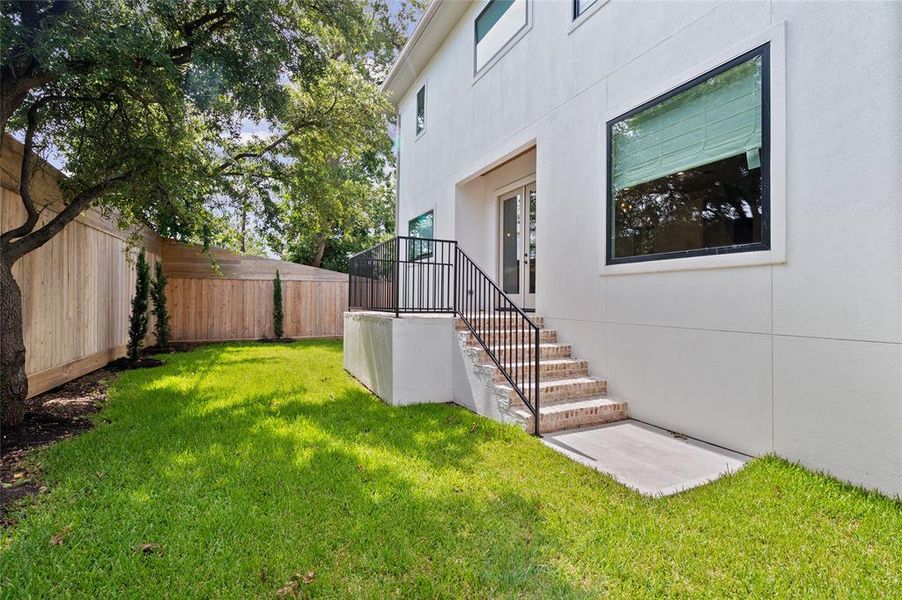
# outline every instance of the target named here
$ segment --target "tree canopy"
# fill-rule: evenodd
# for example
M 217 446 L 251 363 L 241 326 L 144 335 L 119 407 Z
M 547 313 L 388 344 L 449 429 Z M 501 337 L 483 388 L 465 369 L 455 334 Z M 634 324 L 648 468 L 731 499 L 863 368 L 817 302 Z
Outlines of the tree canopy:
M 14 260 L 42 244 L 90 204 L 112 209 L 123 224 L 146 223 L 166 236 L 205 241 L 228 226 L 237 190 L 254 191 L 258 197 L 267 196 L 277 181 L 285 199 L 298 196 L 285 185 L 310 180 L 309 173 L 325 168 L 321 165 L 283 169 L 275 156 L 311 161 L 325 158 L 325 152 L 311 150 L 316 140 L 330 147 L 330 165 L 365 160 L 390 160 L 384 123 L 388 109 L 375 87 L 404 36 L 408 8 L 394 14 L 386 2 L 355 0 L 193 0 L 149 0 L 139 3 L 120 0 L 93 0 L 20 2 L 2 1 L 2 126 L 22 134 L 27 150 L 52 147 L 64 160 L 66 209 L 47 226 L 35 229 L 38 209 L 25 189 L 22 197 L 30 220 L 0 239 L 7 260 Z M 241 127 L 248 122 L 269 123 L 272 134 L 248 140 Z M 338 132 L 359 149 L 342 148 Z M 26 186 L 31 165 L 23 165 Z

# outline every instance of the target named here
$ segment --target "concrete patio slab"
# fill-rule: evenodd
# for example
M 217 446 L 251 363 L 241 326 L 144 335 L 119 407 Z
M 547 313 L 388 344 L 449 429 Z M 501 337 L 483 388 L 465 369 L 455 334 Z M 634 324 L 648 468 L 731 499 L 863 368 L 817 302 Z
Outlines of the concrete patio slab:
M 666 430 L 633 420 L 626 420 L 606 425 L 565 431 L 545 435 L 542 442 L 572 459 L 613 477 L 626 486 L 648 496 L 666 496 L 699 486 L 740 469 L 751 457 L 702 442 L 676 435 Z

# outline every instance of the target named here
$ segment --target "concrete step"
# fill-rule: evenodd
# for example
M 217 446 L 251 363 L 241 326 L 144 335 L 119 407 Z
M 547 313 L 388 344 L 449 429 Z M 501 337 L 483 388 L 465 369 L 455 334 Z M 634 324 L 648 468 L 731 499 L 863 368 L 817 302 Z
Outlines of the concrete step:
M 517 314 L 515 313 L 506 313 L 503 311 L 498 311 L 491 313 L 476 313 L 467 317 L 475 324 L 476 322 L 487 325 L 492 322 L 496 322 L 506 314 Z M 533 313 L 526 313 L 529 318 L 540 328 L 544 327 L 545 323 L 544 317 Z M 463 331 L 469 329 L 461 318 L 456 318 L 456 327 L 458 331 Z M 513 317 L 509 316 L 507 321 L 510 322 Z
M 509 359 L 518 362 L 525 362 L 535 358 L 535 344 L 524 345 L 505 345 L 491 346 L 501 361 Z M 570 358 L 572 350 L 570 344 L 550 343 L 539 343 L 539 354 L 540 360 Z M 479 346 L 470 348 L 475 351 L 477 363 L 490 364 L 492 361 L 485 349 Z
M 558 359 L 540 360 L 540 382 L 586 376 L 588 375 L 588 361 L 584 360 L 569 358 Z M 506 381 L 504 376 L 500 369 L 493 363 L 487 367 L 493 369 L 493 380 L 498 383 L 502 383 Z M 528 363 L 515 363 L 511 368 L 528 369 Z
M 582 398 L 567 402 L 548 405 L 540 405 L 540 433 L 547 433 L 574 428 L 597 425 L 623 420 L 628 418 L 627 404 L 610 398 Z M 527 409 L 523 408 L 515 411 L 520 418 L 524 419 L 526 431 L 532 432 L 534 428 L 534 417 Z
M 480 332 L 485 342 L 492 344 L 502 342 L 527 343 L 533 340 L 534 332 L 526 329 L 508 330 L 499 329 Z M 540 342 L 557 342 L 557 332 L 552 329 L 539 329 L 539 336 Z M 475 335 L 471 332 L 467 332 L 467 343 L 472 346 L 479 344 Z
M 583 376 L 556 380 L 540 381 L 539 389 L 540 395 L 540 406 L 545 406 L 567 402 L 574 399 L 592 397 L 604 397 L 607 392 L 607 380 L 599 379 Z M 523 406 L 522 401 L 517 393 L 507 382 L 495 386 L 500 390 L 507 394 L 512 407 L 518 408 Z

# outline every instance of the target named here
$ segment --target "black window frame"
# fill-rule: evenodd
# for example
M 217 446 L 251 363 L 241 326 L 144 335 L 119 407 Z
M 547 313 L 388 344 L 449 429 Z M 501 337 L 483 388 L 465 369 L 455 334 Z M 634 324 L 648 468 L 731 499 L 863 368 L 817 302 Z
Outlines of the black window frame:
M 607 185 L 605 265 L 611 265 L 644 262 L 771 250 L 770 159 L 770 43 L 768 42 L 712 69 L 645 103 L 606 122 Z M 624 257 L 614 257 L 614 215 L 612 145 L 612 130 L 614 124 L 640 113 L 732 68 L 750 60 L 757 56 L 761 56 L 762 81 L 761 85 L 762 105 L 761 194 L 761 218 L 762 236 L 761 241 L 752 243 Z
M 415 240 L 433 240 L 435 235 L 435 220 L 434 209 L 430 209 L 408 220 L 408 253 L 407 260 L 412 262 L 433 257 L 433 245 L 431 241 L 424 244 L 422 241 L 418 242 Z M 431 214 L 432 216 L 432 228 L 433 226 L 432 238 L 423 238 L 411 235 L 411 223 Z M 415 252 L 419 249 L 419 253 Z
M 424 83 L 417 92 L 416 96 L 415 117 L 414 121 L 415 123 L 415 135 L 418 137 L 424 133 L 426 129 L 426 84 Z M 420 96 L 422 92 L 422 127 L 420 127 Z

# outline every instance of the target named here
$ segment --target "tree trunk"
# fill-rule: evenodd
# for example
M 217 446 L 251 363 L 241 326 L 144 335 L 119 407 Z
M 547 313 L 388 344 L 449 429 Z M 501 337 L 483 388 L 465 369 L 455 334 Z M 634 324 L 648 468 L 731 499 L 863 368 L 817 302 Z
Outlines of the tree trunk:
M 317 239 L 316 251 L 311 266 L 319 268 L 321 266 L 325 251 L 326 247 L 327 240 L 324 236 Z
M 20 424 L 23 420 L 28 387 L 25 369 L 25 347 L 23 334 L 22 305 L 21 291 L 12 274 L 11 267 L 5 260 L 0 260 L 0 398 L 2 402 L 0 420 L 4 426 L 12 426 Z

